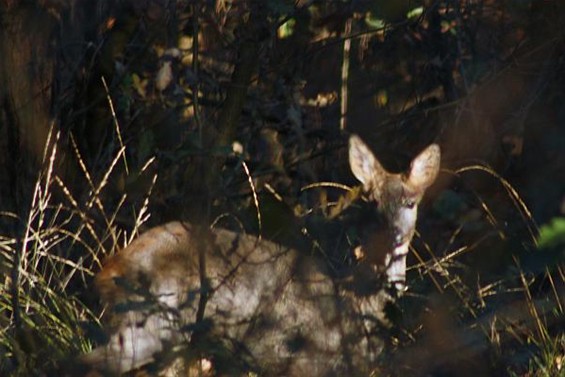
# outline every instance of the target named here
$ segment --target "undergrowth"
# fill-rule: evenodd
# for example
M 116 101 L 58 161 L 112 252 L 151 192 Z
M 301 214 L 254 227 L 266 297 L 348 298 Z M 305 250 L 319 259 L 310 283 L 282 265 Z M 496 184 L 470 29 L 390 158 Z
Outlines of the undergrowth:
M 401 359 L 400 367 L 384 369 L 379 375 L 407 373 L 421 367 L 431 375 L 441 375 L 447 362 L 437 355 L 452 357 L 454 363 L 483 363 L 488 374 L 500 373 L 518 377 L 564 375 L 565 337 L 562 332 L 565 277 L 562 263 L 563 231 L 559 220 L 542 228 L 541 237 L 525 204 L 509 183 L 488 169 L 474 167 L 494 176 L 505 190 L 514 207 L 530 245 L 521 255 L 514 255 L 510 264 L 496 273 L 484 274 L 475 268 L 467 257 L 489 252 L 486 234 L 494 232 L 497 239 L 504 240 L 513 236 L 501 223 L 507 220 L 495 217 L 495 210 L 477 195 L 476 200 L 479 216 L 459 221 L 461 225 L 443 238 L 443 250 L 425 241 L 424 235 L 417 243 L 413 253 L 419 261 L 411 269 L 412 291 L 401 305 L 404 311 L 404 330 L 391 351 Z M 89 188 L 84 198 L 74 198 L 65 184 L 53 172 L 57 154 L 57 139 L 47 149 L 45 168 L 37 179 L 28 218 L 22 219 L 11 213 L 2 213 L 3 217 L 21 227 L 22 238 L 17 238 L 4 234 L 0 235 L 1 266 L 4 277 L 0 286 L 0 347 L 4 356 L 0 360 L 0 375 L 38 375 L 47 370 L 55 370 L 93 347 L 90 328 L 98 328 L 102 309 L 98 307 L 91 285 L 93 276 L 100 267 L 104 258 L 129 242 L 148 217 L 149 191 L 139 209 L 132 214 L 132 230 L 125 234 L 117 221 L 125 196 L 113 207 L 104 204 L 100 198 L 116 165 L 125 160 L 123 147 L 116 155 L 108 169 L 96 182 L 82 163 L 77 151 L 76 157 L 83 169 L 83 180 Z M 459 241 L 474 221 L 481 223 L 475 239 Z M 407 351 L 420 350 L 425 359 L 420 361 Z M 435 209 L 441 222 L 442 210 Z

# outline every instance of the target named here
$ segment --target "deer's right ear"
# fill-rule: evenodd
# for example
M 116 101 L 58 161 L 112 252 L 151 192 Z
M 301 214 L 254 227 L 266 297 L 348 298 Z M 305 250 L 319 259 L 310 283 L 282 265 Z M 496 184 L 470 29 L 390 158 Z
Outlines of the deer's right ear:
M 379 182 L 386 173 L 384 169 L 364 142 L 356 135 L 352 135 L 349 140 L 349 161 L 351 170 L 354 175 L 363 185 L 365 191 L 369 191 L 373 187 L 379 185 Z

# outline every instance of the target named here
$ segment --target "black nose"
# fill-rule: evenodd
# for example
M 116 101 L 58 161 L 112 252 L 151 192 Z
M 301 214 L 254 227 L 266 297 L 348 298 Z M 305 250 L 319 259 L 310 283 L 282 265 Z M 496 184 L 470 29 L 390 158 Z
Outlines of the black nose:
M 403 234 L 397 231 L 395 233 L 394 242 L 394 246 L 397 247 L 403 244 L 404 240 L 404 238 Z

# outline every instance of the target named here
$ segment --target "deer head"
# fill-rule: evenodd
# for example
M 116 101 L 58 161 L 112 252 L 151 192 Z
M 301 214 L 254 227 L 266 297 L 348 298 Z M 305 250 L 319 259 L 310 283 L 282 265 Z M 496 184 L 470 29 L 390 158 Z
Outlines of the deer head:
M 369 198 L 377 203 L 378 209 L 385 217 L 387 226 L 389 245 L 384 245 L 390 250 L 386 255 L 384 263 L 387 279 L 400 292 L 405 291 L 406 259 L 409 245 L 415 231 L 418 206 L 426 190 L 434 181 L 438 174 L 440 163 L 440 148 L 436 143 L 429 146 L 412 160 L 409 170 L 404 174 L 395 174 L 387 172 L 363 141 L 358 136 L 354 135 L 349 139 L 349 160 L 351 169 L 355 177 L 362 183 L 363 187 Z

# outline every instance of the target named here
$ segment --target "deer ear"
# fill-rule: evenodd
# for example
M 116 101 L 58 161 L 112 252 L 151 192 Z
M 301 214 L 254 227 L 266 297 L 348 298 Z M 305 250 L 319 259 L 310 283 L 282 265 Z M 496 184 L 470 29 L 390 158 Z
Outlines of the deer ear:
M 434 181 L 439 171 L 440 163 L 440 157 L 441 155 L 439 146 L 436 144 L 432 144 L 423 151 L 412 161 L 408 179 L 411 184 L 417 187 L 421 190 L 423 190 L 430 186 Z
M 386 171 L 376 159 L 372 152 L 360 138 L 356 135 L 352 135 L 349 140 L 349 161 L 351 170 L 355 177 L 362 183 L 365 190 L 368 191 L 373 187 L 379 187 L 381 182 L 386 175 Z

